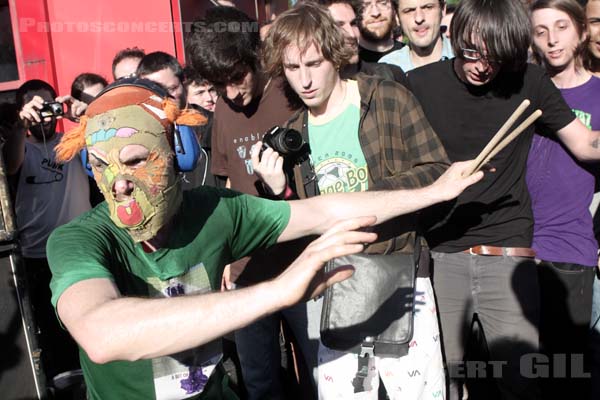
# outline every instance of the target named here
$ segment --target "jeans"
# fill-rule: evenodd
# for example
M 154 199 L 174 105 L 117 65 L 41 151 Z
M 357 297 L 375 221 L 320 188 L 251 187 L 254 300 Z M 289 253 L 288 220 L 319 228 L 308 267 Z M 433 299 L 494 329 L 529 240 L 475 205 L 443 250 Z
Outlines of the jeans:
M 592 307 L 592 290 L 595 272 L 595 268 L 576 264 L 545 261 L 541 261 L 538 267 L 538 276 L 540 284 L 541 305 L 540 324 L 540 345 L 543 353 L 548 357 L 551 371 L 555 373 L 543 382 L 542 387 L 544 398 L 578 398 L 587 399 L 590 395 L 589 365 L 583 354 L 587 353 L 589 338 L 589 330 Z M 581 371 L 588 376 L 580 375 Z
M 322 299 L 297 304 L 276 314 L 268 316 L 235 332 L 235 339 L 244 380 L 248 394 L 248 400 L 267 399 L 283 399 L 284 397 L 280 372 L 281 357 L 279 343 L 280 318 L 283 316 L 290 327 L 299 346 L 302 357 L 311 374 L 311 384 L 316 398 L 317 364 L 317 358 L 320 333 L 319 328 Z
M 33 314 L 39 330 L 39 345 L 42 350 L 41 359 L 47 377 L 47 381 L 50 385 L 53 377 L 63 372 L 80 369 L 78 345 L 67 331 L 60 325 L 55 310 L 51 303 L 50 283 L 52 275 L 46 258 L 23 258 L 24 266 L 27 279 L 28 291 L 30 297 Z
M 477 384 L 486 383 L 490 392 L 499 391 L 504 399 L 539 399 L 540 395 L 537 380 L 522 376 L 520 368 L 522 357 L 530 353 L 538 353 L 539 293 L 537 270 L 533 259 L 505 256 L 483 256 L 464 253 L 446 253 L 432 252 L 434 290 L 436 295 L 440 319 L 443 348 L 450 377 L 449 399 L 460 400 L 464 379 L 469 377 L 480 378 L 472 368 L 474 364 L 469 361 L 485 361 L 486 365 L 495 364 L 493 379 L 494 387 L 488 385 L 488 381 L 478 380 Z M 470 328 L 475 313 L 478 317 L 487 343 L 488 359 L 478 360 L 479 355 L 466 354 L 471 336 Z

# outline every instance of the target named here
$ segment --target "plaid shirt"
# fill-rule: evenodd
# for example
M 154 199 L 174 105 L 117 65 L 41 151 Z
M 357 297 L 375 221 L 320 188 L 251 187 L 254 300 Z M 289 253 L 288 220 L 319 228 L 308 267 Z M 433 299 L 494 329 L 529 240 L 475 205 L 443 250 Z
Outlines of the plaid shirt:
M 420 105 L 414 96 L 405 88 L 395 82 L 361 74 L 356 75 L 361 101 L 361 114 L 359 126 L 359 139 L 367 164 L 369 175 L 369 190 L 408 189 L 422 187 L 432 183 L 445 171 L 449 164 L 449 160 L 441 142 L 425 117 Z M 415 230 L 414 215 L 407 217 L 400 217 L 384 224 L 383 231 L 379 238 L 388 239 L 396 234 Z M 306 133 L 307 128 L 306 123 L 308 110 L 305 108 L 291 117 L 286 126 Z M 410 235 L 403 235 L 404 243 L 393 246 L 396 250 L 405 249 Z M 303 184 L 295 181 L 297 187 Z

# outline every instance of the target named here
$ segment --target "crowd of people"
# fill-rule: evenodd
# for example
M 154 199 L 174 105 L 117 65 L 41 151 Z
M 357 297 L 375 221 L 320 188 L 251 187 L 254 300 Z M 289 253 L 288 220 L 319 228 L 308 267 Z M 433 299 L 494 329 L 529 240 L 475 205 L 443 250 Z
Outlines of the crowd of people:
M 15 104 L 0 105 L 4 158 L 13 196 L 24 268 L 39 336 L 43 368 L 53 397 L 61 399 L 60 376 L 81 370 L 88 399 L 496 399 L 594 399 L 600 396 L 600 301 L 598 184 L 600 152 L 600 0 L 461 0 L 451 8 L 444 0 L 303 0 L 262 27 L 234 5 L 212 7 L 185 38 L 186 65 L 167 52 L 127 48 L 114 55 L 111 81 L 90 71 L 76 76 L 69 95 L 58 95 L 51 84 L 30 79 L 17 90 Z M 355 254 L 416 254 L 412 335 L 402 354 L 384 354 L 375 350 L 331 348 L 322 342 L 323 293 L 342 280 L 358 287 L 367 284 L 353 276 L 352 266 L 323 269 L 334 258 Z M 509 118 L 517 126 L 538 109 L 535 120 L 489 159 L 477 157 Z M 77 126 L 65 133 L 57 132 L 57 120 L 68 118 Z M 218 29 L 223 25 L 258 29 Z

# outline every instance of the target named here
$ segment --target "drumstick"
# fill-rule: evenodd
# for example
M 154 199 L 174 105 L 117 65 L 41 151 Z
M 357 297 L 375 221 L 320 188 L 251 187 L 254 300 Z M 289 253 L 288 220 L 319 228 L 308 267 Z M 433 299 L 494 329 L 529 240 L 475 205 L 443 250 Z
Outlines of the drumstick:
M 519 106 L 511 115 L 490 141 L 480 153 L 474 161 L 469 170 L 465 171 L 466 176 L 470 175 L 480 168 L 481 163 L 493 149 L 506 133 L 509 129 L 521 115 L 530 104 L 529 100 L 525 99 Z
M 521 133 L 526 129 L 542 115 L 542 111 L 538 109 L 533 113 L 515 129 L 501 142 L 493 149 L 485 159 L 473 172 L 474 173 L 480 170 L 482 166 L 486 164 L 497 154 L 504 148 Z

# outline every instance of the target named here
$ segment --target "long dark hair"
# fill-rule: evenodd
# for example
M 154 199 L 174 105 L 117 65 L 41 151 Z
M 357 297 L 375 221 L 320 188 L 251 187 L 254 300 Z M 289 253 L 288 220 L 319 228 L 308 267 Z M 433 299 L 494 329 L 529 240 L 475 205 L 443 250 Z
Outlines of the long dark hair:
M 525 7 L 520 0 L 462 0 L 458 5 L 454 14 L 451 26 L 451 39 L 453 50 L 457 57 L 463 59 L 462 48 L 468 48 L 477 50 L 482 54 L 484 53 L 483 44 L 488 58 L 498 64 L 502 70 L 513 72 L 523 71 L 527 62 L 528 52 L 531 41 L 531 23 Z

